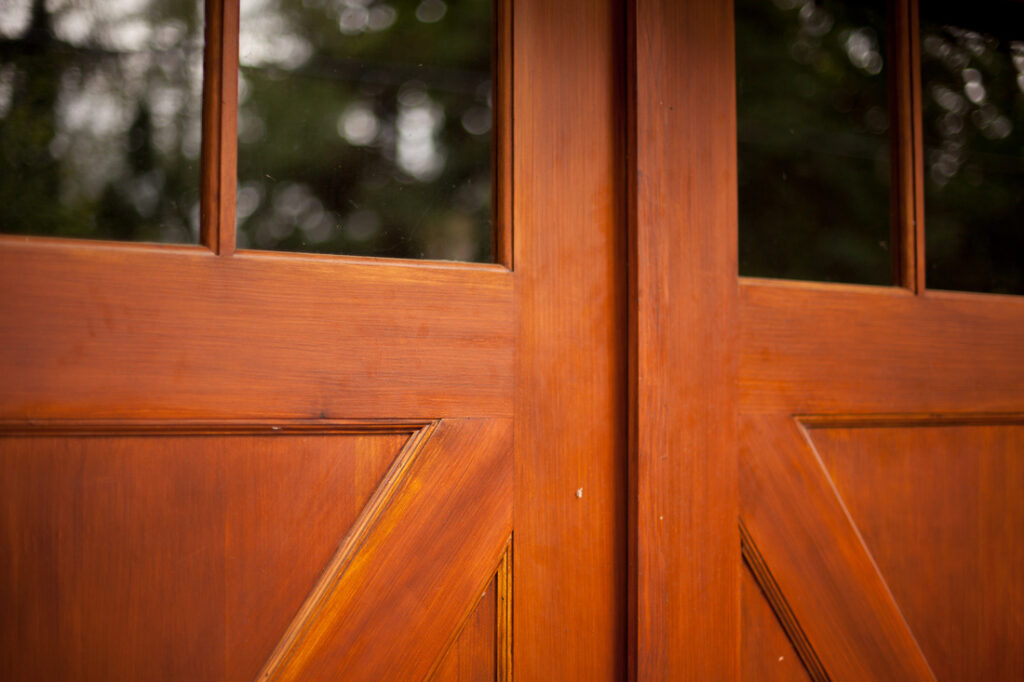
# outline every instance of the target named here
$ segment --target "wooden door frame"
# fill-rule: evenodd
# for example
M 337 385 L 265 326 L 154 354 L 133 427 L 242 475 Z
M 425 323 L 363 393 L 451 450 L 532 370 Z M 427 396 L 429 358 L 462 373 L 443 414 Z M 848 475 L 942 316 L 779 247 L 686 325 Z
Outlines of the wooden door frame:
M 738 678 L 740 549 L 737 482 L 737 397 L 738 305 L 734 38 L 732 2 L 710 0 L 631 0 L 629 4 L 629 84 L 630 364 L 630 678 L 638 680 L 733 680 Z

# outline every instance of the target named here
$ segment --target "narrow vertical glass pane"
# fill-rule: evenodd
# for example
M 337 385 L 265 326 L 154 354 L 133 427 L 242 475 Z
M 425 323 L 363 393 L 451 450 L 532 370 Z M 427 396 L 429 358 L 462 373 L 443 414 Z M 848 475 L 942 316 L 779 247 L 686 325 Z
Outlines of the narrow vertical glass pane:
M 921 2 L 920 19 L 925 168 L 926 281 L 929 288 L 1024 294 L 1024 80 L 1024 4 L 1014 2 L 957 3 Z
M 135 0 L 126 3 L 107 0 L 6 0 L 0 4 L 0 232 L 8 233 L 143 241 L 190 242 L 197 241 L 202 65 L 202 0 Z
M 879 284 L 891 284 L 889 111 L 886 60 L 886 11 L 885 2 L 838 2 L 823 0 L 735 0 L 738 99 L 739 267 L 742 275 Z
M 491 162 L 493 17 L 491 0 L 242 0 L 239 137 L 238 238 L 241 247 L 345 254 L 480 261 L 491 260 Z

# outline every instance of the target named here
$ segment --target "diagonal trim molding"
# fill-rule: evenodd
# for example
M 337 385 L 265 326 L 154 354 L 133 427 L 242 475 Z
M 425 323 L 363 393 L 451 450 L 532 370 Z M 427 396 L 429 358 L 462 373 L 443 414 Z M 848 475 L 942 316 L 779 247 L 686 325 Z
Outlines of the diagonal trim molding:
M 742 519 L 739 520 L 742 556 L 780 623 L 812 680 L 816 682 L 830 682 L 830 679 L 817 653 L 812 646 L 772 574 Z
M 793 415 L 773 413 L 740 416 L 740 520 L 766 574 L 771 576 L 777 595 L 783 595 L 792 614 L 791 623 L 797 621 L 822 665 L 832 679 L 889 679 L 933 681 L 935 676 L 821 462 L 803 425 Z
M 265 664 L 256 680 L 300 680 L 332 677 L 349 680 L 418 679 L 425 676 L 479 596 L 481 582 L 494 576 L 494 569 L 505 552 L 512 525 L 512 496 L 511 419 L 457 419 L 432 422 L 412 435 Z M 378 646 L 382 637 L 389 639 L 389 647 Z

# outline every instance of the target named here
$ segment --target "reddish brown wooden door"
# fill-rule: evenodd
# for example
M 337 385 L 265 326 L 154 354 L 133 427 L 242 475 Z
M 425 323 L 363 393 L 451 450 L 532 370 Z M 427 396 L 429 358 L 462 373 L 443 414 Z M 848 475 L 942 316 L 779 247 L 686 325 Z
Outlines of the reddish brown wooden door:
M 1018 679 L 1024 674 L 1021 611 L 1024 595 L 1015 573 L 1022 560 L 1024 472 L 1024 299 L 1018 296 L 940 291 L 927 288 L 925 243 L 931 219 L 942 213 L 925 202 L 926 156 L 922 150 L 922 99 L 933 96 L 921 79 L 916 2 L 891 2 L 888 65 L 893 103 L 895 262 L 894 288 L 745 279 L 740 282 L 738 315 L 739 511 L 743 550 L 741 669 L 745 680 L 945 680 Z
M 614 3 L 515 3 L 499 3 L 497 198 L 501 223 L 498 265 L 483 265 L 234 251 L 233 226 L 233 3 L 209 2 L 215 56 L 208 66 L 204 184 L 204 248 L 0 237 L 0 603 L 0 678 L 13 680 L 512 679 L 617 679 L 626 670 L 625 275 L 621 163 L 617 9 Z
M 1024 594 L 1014 573 L 1021 562 L 1024 428 L 1024 300 L 1014 296 L 935 291 L 925 287 L 924 158 L 913 2 L 894 2 L 893 48 L 894 206 L 897 252 L 892 288 L 737 277 L 736 73 L 732 3 L 639 0 L 631 5 L 631 101 L 632 349 L 632 591 L 635 619 L 630 641 L 638 679 L 850 680 L 1017 679 L 1024 675 L 1020 614 Z

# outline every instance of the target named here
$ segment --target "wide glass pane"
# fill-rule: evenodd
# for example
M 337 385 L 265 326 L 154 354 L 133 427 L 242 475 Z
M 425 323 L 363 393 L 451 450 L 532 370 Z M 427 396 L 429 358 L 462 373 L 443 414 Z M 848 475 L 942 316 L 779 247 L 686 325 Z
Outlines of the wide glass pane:
M 493 18 L 490 0 L 243 0 L 241 17 L 238 217 L 240 246 L 312 252 L 481 261 L 491 260 L 491 163 Z
M 0 232 L 144 241 L 191 242 L 197 241 L 202 65 L 202 0 L 5 0 L 0 3 Z
M 1024 4 L 1017 2 L 949 3 L 921 2 L 921 61 L 922 65 L 925 169 L 926 282 L 932 288 L 1024 294 Z
M 738 111 L 739 267 L 742 275 L 881 284 L 891 283 L 889 110 L 886 77 L 886 10 L 884 2 L 840 2 L 805 0 L 735 0 Z

